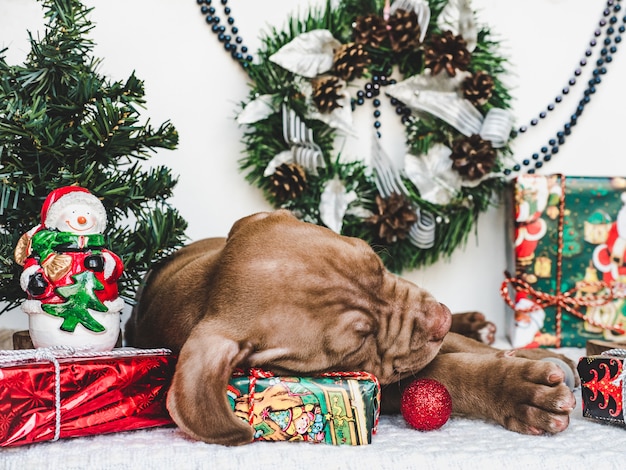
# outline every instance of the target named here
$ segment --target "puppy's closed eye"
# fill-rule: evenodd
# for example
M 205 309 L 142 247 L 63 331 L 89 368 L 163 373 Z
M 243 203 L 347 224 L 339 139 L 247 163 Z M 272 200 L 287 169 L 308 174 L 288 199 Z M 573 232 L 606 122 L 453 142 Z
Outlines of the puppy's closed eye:
M 365 336 L 372 334 L 374 331 L 374 327 L 370 318 L 359 318 L 351 324 L 351 329 L 356 333 L 360 335 Z
M 374 319 L 361 311 L 354 310 L 342 313 L 339 319 L 327 333 L 328 335 L 327 347 L 341 353 L 349 353 L 354 351 L 362 346 L 368 338 L 373 336 L 376 332 L 377 325 Z M 343 339 L 339 342 L 332 340 L 339 337 Z

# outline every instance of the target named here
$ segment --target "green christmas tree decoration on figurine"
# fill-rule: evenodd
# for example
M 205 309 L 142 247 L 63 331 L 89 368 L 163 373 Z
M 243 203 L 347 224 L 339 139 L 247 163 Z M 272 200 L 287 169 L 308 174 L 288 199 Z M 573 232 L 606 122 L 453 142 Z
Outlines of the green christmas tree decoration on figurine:
M 20 267 L 13 261 L 13 250 L 20 236 L 39 221 L 41 207 L 47 195 L 56 188 L 73 185 L 87 188 L 102 201 L 107 210 L 108 228 L 105 234 L 108 246 L 123 259 L 125 270 L 120 282 L 120 293 L 127 300 L 132 298 L 142 277 L 152 264 L 183 244 L 187 223 L 168 201 L 177 182 L 176 178 L 166 166 L 143 169 L 140 163 L 150 158 L 157 149 L 176 149 L 179 134 L 169 120 L 155 128 L 149 122 L 141 123 L 139 109 L 144 107 L 144 83 L 133 74 L 124 81 L 112 81 L 97 72 L 100 60 L 91 56 L 94 44 L 88 35 L 93 26 L 88 17 L 91 11 L 78 0 L 40 0 L 47 20 L 42 38 L 36 38 L 29 32 L 30 51 L 22 65 L 8 65 L 3 49 L 0 53 L 0 300 L 3 312 L 20 304 L 25 296 L 19 282 Z M 86 318 L 66 318 L 65 326 L 70 329 L 78 322 L 98 328 Z M 75 303 L 69 311 L 80 309 L 79 302 L 86 302 L 94 310 L 91 300 L 70 296 Z
M 102 290 L 104 286 L 100 283 L 91 271 L 84 271 L 73 276 L 74 284 L 57 288 L 57 293 L 67 299 L 66 303 L 56 304 L 46 304 L 41 307 L 46 313 L 63 318 L 64 320 L 60 328 L 64 331 L 73 332 L 79 323 L 89 330 L 97 333 L 105 330 L 105 327 L 90 315 L 88 308 L 102 312 L 106 312 L 107 308 L 98 298 L 95 294 L 94 290 Z

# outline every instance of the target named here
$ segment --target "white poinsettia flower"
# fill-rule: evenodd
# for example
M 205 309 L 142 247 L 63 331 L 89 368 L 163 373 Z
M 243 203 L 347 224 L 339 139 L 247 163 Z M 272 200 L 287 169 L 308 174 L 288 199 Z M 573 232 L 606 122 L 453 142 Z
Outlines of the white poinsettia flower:
M 453 150 L 442 144 L 434 144 L 427 154 L 418 156 L 407 154 L 405 158 L 404 174 L 418 189 L 423 199 L 434 204 L 445 205 L 451 202 L 458 194 L 462 187 L 474 188 L 495 175 L 488 174 L 479 179 L 469 180 L 462 177 L 453 167 L 453 162 L 450 156 Z
M 275 173 L 276 169 L 283 164 L 288 163 L 294 163 L 294 158 L 292 150 L 286 150 L 279 153 L 271 160 L 267 166 L 264 171 L 264 177 L 268 177 Z
M 385 93 L 403 102 L 405 105 L 410 106 L 415 100 L 418 94 L 426 91 L 444 93 L 455 93 L 460 96 L 462 95 L 461 90 L 462 83 L 471 73 L 462 71 L 454 76 L 456 77 L 451 77 L 446 74 L 440 74 L 433 76 L 429 70 L 425 70 L 423 74 L 413 76 L 389 86 L 385 87 Z
M 445 205 L 449 203 L 458 193 L 461 187 L 461 176 L 452 167 L 452 160 L 449 158 L 452 152 L 450 148 L 442 144 L 434 144 L 426 155 L 417 156 L 409 154 L 405 155 L 405 165 L 404 172 L 406 176 L 418 189 L 421 197 L 425 200 L 434 204 Z
M 476 47 L 478 40 L 478 30 L 475 19 L 475 16 L 469 0 L 449 0 L 441 12 L 437 19 L 437 25 L 442 31 L 449 30 L 455 35 L 461 35 L 466 41 L 468 51 L 472 52 Z
M 336 176 L 333 179 L 328 181 L 324 186 L 320 199 L 319 209 L 320 211 L 320 218 L 325 225 L 336 233 L 341 233 L 344 217 L 348 207 L 357 197 L 354 191 L 348 192 L 343 182 Z
M 414 111 L 421 113 L 426 113 L 438 117 L 457 129 L 462 134 L 468 136 L 479 133 L 483 120 L 483 116 L 470 101 L 465 99 L 460 91 L 462 81 L 471 74 L 467 72 L 457 73 L 455 77 L 450 77 L 445 74 L 431 75 L 429 71 L 421 75 L 416 75 L 395 84 L 387 87 L 385 91 L 387 95 L 397 99 Z
M 391 5 L 390 10 L 390 14 L 392 14 L 399 9 L 407 11 L 414 11 L 416 14 L 418 19 L 418 23 L 420 27 L 420 42 L 423 42 L 428 29 L 429 21 L 430 23 L 431 13 L 430 6 L 426 0 L 396 0 Z
M 237 115 L 237 124 L 253 124 L 267 118 L 278 111 L 278 107 L 274 103 L 274 97 L 277 95 L 267 94 L 263 94 L 246 104 L 242 111 Z
M 308 78 L 312 78 L 328 71 L 332 68 L 334 59 L 334 51 L 341 46 L 341 43 L 335 39 L 330 31 L 319 29 L 300 34 L 291 41 L 283 46 L 269 58 L 273 62 L 291 72 Z

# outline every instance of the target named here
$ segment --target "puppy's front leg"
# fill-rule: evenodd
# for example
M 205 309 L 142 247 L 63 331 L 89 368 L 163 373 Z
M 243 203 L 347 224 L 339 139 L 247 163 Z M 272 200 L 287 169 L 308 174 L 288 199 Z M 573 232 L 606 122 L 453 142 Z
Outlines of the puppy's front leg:
M 414 377 L 405 379 L 398 383 L 388 385 L 382 392 L 382 411 L 386 413 L 397 413 L 400 409 L 400 399 L 403 391 L 409 383 L 417 378 L 431 378 L 443 383 L 452 395 L 453 413 L 493 421 L 512 431 L 527 434 L 557 433 L 566 429 L 569 423 L 569 415 L 575 406 L 575 399 L 573 394 L 565 383 L 565 373 L 560 367 L 551 362 L 529 359 L 512 355 L 505 351 L 497 351 L 493 354 L 486 354 L 482 353 L 466 353 L 462 352 L 441 354 Z
M 555 363 L 518 357 L 503 351 L 491 355 L 468 353 L 452 353 L 440 355 L 419 373 L 419 377 L 428 377 L 439 381 L 445 385 L 452 396 L 453 412 L 473 417 L 491 420 L 510 430 L 525 434 L 557 433 L 566 429 L 569 423 L 569 415 L 575 406 L 575 399 L 573 394 L 565 383 L 565 372 Z
M 174 422 L 186 433 L 196 439 L 211 443 L 226 445 L 239 445 L 252 442 L 254 433 L 253 428 L 235 415 L 229 404 L 226 393 L 228 382 L 234 370 L 251 352 L 251 346 L 242 346 L 234 341 L 214 333 L 207 322 L 201 322 L 194 329 L 181 350 L 172 383 L 167 398 L 167 407 Z

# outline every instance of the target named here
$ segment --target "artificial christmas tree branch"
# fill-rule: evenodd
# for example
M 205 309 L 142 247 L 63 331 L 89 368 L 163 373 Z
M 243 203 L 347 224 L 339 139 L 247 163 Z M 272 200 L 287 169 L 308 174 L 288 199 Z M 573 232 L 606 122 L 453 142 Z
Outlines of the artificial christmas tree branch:
M 132 297 L 143 275 L 152 264 L 183 244 L 186 222 L 168 201 L 178 180 L 164 165 L 144 170 L 139 162 L 149 159 L 157 149 L 175 149 L 178 143 L 178 132 L 169 121 L 156 126 L 141 122 L 139 110 L 145 106 L 143 82 L 133 74 L 124 81 L 113 81 L 97 72 L 100 60 L 91 56 L 94 44 L 88 36 L 93 26 L 89 19 L 90 10 L 77 0 L 41 0 L 47 22 L 41 40 L 29 33 L 30 51 L 23 65 L 8 65 L 4 56 L 6 49 L 0 52 L 0 292 L 1 312 L 17 306 L 25 296 L 19 285 L 20 267 L 13 261 L 13 250 L 20 236 L 39 223 L 41 206 L 48 193 L 58 187 L 72 185 L 84 186 L 103 201 L 109 219 L 107 234 L 108 244 L 124 261 L 125 273 L 120 282 L 121 295 L 128 300 Z

